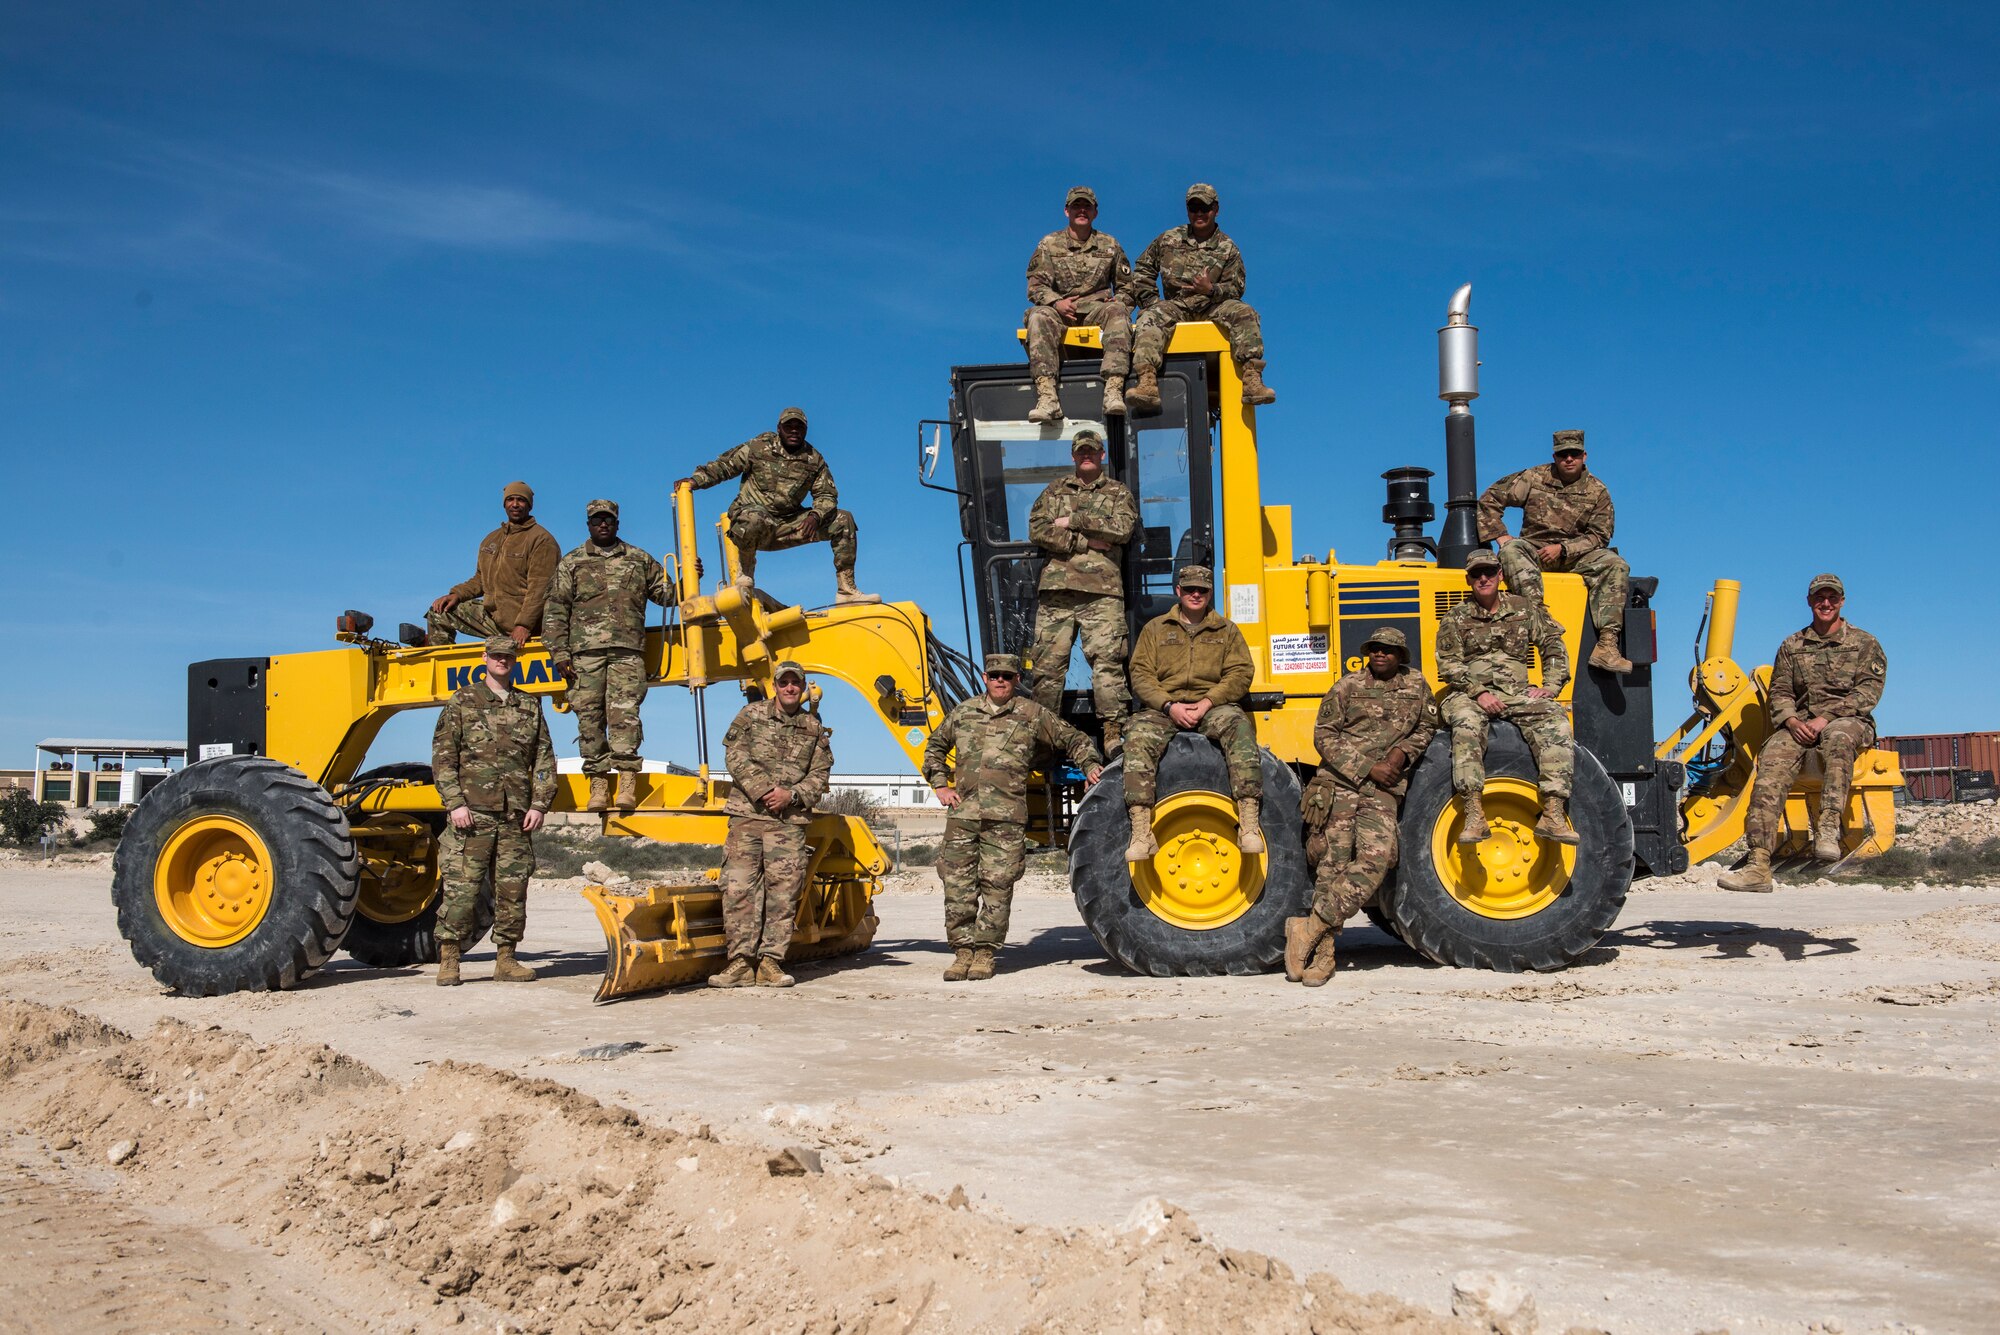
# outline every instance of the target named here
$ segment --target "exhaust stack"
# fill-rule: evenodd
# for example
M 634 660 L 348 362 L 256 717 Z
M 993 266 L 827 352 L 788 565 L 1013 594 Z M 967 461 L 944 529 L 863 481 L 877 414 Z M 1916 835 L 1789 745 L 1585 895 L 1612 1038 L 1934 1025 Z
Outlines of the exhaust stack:
M 1469 323 L 1470 282 L 1458 288 L 1449 305 L 1447 324 L 1439 330 L 1439 397 L 1450 404 L 1446 420 L 1447 513 L 1439 544 L 1439 563 L 1441 567 L 1463 568 L 1467 555 L 1480 545 L 1474 511 L 1478 496 L 1474 419 L 1468 404 L 1479 395 L 1478 381 L 1477 328 Z

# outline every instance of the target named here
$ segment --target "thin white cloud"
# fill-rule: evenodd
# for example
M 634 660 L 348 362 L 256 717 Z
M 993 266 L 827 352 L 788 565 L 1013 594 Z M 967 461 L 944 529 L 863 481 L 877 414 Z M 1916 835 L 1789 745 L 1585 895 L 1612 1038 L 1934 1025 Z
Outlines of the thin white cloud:
M 294 203 L 355 229 L 440 245 L 480 249 L 517 249 L 570 244 L 603 244 L 633 239 L 637 228 L 527 190 L 510 187 L 451 182 L 411 182 L 332 171 L 309 171 L 270 167 L 252 168 L 275 184 L 296 189 Z

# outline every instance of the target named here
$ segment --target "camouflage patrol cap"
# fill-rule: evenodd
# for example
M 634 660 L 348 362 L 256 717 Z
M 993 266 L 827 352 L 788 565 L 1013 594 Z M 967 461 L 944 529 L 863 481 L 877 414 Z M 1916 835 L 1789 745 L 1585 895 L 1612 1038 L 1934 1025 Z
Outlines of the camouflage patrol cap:
M 774 684 L 779 680 L 788 675 L 796 676 L 803 684 L 809 679 L 804 669 L 794 660 L 784 660 L 777 663 L 773 670 L 773 680 Z
M 1393 627 L 1381 627 L 1373 631 L 1361 647 L 1365 653 L 1370 647 L 1378 645 L 1396 651 L 1404 661 L 1408 662 L 1409 652 L 1406 638 L 1400 630 Z
M 808 420 L 805 411 L 799 406 L 788 406 L 781 411 L 778 418 L 778 425 L 783 427 L 787 422 L 795 420 L 802 425 L 806 425 Z
M 1585 451 L 1585 432 L 1580 430 L 1561 430 L 1553 433 L 1553 453 L 1560 453 L 1566 450 Z
M 607 499 L 596 499 L 587 503 L 586 510 L 586 520 L 602 513 L 607 513 L 616 519 L 619 515 L 619 508 L 617 502 Z
M 507 484 L 503 491 L 503 501 L 512 497 L 519 496 L 527 500 L 532 504 L 534 496 L 532 488 L 525 481 L 517 480 Z
M 1214 187 L 1205 183 L 1198 182 L 1190 186 L 1186 193 L 1186 199 L 1191 202 L 1199 200 L 1212 204 L 1219 203 L 1219 197 Z
M 1090 449 L 1102 452 L 1105 448 L 1102 434 L 1093 428 L 1084 428 L 1077 431 L 1071 442 L 1071 449 L 1073 455 L 1085 449 Z
M 1842 581 L 1837 575 L 1830 573 L 1822 573 L 1815 576 L 1810 583 L 1808 589 L 1808 598 L 1823 588 L 1830 588 L 1844 599 L 1844 585 Z
M 519 657 L 520 649 L 510 635 L 499 635 L 487 639 L 484 643 L 483 649 L 486 656 L 513 659 Z
M 1065 208 L 1081 199 L 1093 206 L 1097 205 L 1098 201 L 1093 189 L 1083 185 L 1078 185 L 1070 188 L 1065 197 Z
M 1501 564 L 1497 555 L 1488 549 L 1480 548 L 1474 550 L 1467 555 L 1464 568 L 1469 573 L 1476 569 L 1486 568 L 1499 569 Z
M 996 653 L 986 655 L 984 661 L 984 669 L 987 674 L 1002 673 L 1011 673 L 1018 677 L 1022 671 L 1022 664 L 1019 655 Z
M 1175 588 L 1198 588 L 1213 591 L 1214 583 L 1211 569 L 1207 566 L 1190 565 L 1181 568 L 1177 573 L 1175 581 Z

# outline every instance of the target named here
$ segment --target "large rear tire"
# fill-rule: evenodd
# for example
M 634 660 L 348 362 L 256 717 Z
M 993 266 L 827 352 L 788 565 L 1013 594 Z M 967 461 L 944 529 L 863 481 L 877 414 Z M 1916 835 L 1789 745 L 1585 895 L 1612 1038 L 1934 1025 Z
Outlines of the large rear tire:
M 1441 730 L 1414 773 L 1400 819 L 1401 861 L 1377 908 L 1406 943 L 1437 963 L 1507 972 L 1560 970 L 1594 947 L 1621 912 L 1634 870 L 1634 831 L 1619 789 L 1589 750 L 1577 747 L 1570 814 L 1581 841 L 1571 849 L 1534 836 L 1531 829 L 1538 807 L 1537 770 L 1527 744 L 1513 724 L 1494 723 L 1487 749 L 1484 806 L 1493 833 L 1480 846 L 1460 847 L 1455 841 L 1464 813 L 1451 785 L 1450 734 Z
M 439 955 L 436 927 L 442 896 L 435 875 L 429 900 L 413 917 L 404 917 L 371 892 L 371 881 L 364 868 L 362 890 L 343 949 L 359 963 L 378 968 L 403 968 L 435 963 Z M 383 780 L 403 780 L 426 785 L 435 781 L 432 766 L 416 762 L 398 762 L 365 771 L 350 782 L 354 785 Z M 482 884 L 476 903 L 472 937 L 460 944 L 467 950 L 485 938 L 496 916 L 490 876 Z M 419 816 L 431 832 L 427 854 L 428 870 L 435 871 L 445 824 L 444 814 L 425 812 Z
M 120 929 L 138 962 L 169 988 L 195 996 L 292 987 L 328 960 L 349 929 L 358 892 L 358 856 L 345 814 L 317 784 L 280 762 L 259 756 L 231 756 L 195 763 L 159 784 L 134 811 L 115 857 L 112 892 Z
M 1134 883 L 1124 855 L 1132 833 L 1123 794 L 1123 759 L 1111 763 L 1080 805 L 1069 843 L 1071 887 L 1083 919 L 1109 957 L 1132 972 L 1159 977 L 1257 974 L 1276 968 L 1283 960 L 1285 918 L 1306 913 L 1312 895 L 1299 818 L 1300 785 L 1291 768 L 1263 750 L 1261 828 L 1267 849 L 1261 860 L 1261 885 L 1254 884 L 1259 868 L 1240 868 L 1238 879 L 1255 901 L 1229 908 L 1227 920 L 1206 928 L 1173 921 L 1149 905 Z M 1187 793 L 1202 802 L 1225 866 L 1240 867 L 1241 853 L 1235 854 L 1233 817 L 1221 818 L 1230 805 L 1227 768 L 1219 749 L 1198 734 L 1180 733 L 1172 739 L 1157 771 L 1157 810 L 1166 810 L 1169 798 Z

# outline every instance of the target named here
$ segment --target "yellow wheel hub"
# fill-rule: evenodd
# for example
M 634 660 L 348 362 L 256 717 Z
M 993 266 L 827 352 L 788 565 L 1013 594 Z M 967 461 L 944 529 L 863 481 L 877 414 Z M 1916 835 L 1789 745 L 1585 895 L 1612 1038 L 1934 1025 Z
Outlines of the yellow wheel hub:
M 1567 887 L 1575 865 L 1575 848 L 1537 837 L 1533 828 L 1540 815 L 1540 795 L 1534 783 L 1516 778 L 1494 778 L 1487 781 L 1481 801 L 1491 833 L 1475 847 L 1455 842 L 1464 825 L 1464 803 L 1455 796 L 1440 814 L 1432 834 L 1432 859 L 1446 891 L 1467 910 L 1492 919 L 1526 918 L 1545 909 Z
M 1129 865 L 1133 884 L 1145 906 L 1160 918 L 1179 927 L 1208 931 L 1229 924 L 1251 909 L 1262 893 L 1265 871 L 1265 855 L 1245 855 L 1236 843 L 1237 814 L 1230 797 L 1207 791 L 1190 791 L 1165 798 L 1155 807 L 1154 832 L 1160 850 L 1150 859 Z
M 156 904 L 166 925 L 177 935 L 196 946 L 221 949 L 250 935 L 264 919 L 272 902 L 275 872 L 273 860 L 265 842 L 248 824 L 230 815 L 210 814 L 195 818 L 175 831 L 162 850 L 155 866 L 154 885 Z
M 354 824 L 353 832 L 362 863 L 357 912 L 378 924 L 400 924 L 416 918 L 436 900 L 440 888 L 439 843 L 423 821 L 391 814 L 380 814 Z

